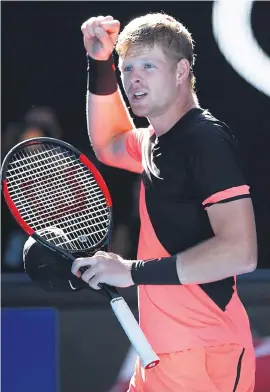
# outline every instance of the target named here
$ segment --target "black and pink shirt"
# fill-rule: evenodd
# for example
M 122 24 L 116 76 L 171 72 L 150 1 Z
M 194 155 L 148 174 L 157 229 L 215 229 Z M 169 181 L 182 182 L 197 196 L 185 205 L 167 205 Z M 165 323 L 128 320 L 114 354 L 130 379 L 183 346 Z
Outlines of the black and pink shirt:
M 142 164 L 140 199 L 139 203 L 141 225 L 137 258 L 144 259 L 163 257 L 176 254 L 214 236 L 206 209 L 216 203 L 226 203 L 237 199 L 250 197 L 249 188 L 244 179 L 238 158 L 237 141 L 228 127 L 213 117 L 210 113 L 199 108 L 195 108 L 186 113 L 168 132 L 158 138 L 153 128 L 137 129 L 129 133 L 126 143 L 126 147 L 130 155 Z M 219 281 L 202 285 L 156 286 L 138 286 L 138 293 L 140 324 L 150 342 L 157 353 L 167 353 L 200 346 L 218 345 L 228 343 L 236 343 L 253 350 L 249 321 L 245 310 L 237 294 L 235 276 Z

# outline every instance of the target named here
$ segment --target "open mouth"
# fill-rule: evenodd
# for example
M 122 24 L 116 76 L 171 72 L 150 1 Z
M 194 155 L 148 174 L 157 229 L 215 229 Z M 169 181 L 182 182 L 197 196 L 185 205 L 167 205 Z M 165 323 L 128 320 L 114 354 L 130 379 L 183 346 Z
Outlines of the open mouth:
M 147 93 L 139 92 L 135 93 L 132 95 L 132 97 L 133 101 L 137 101 L 142 100 L 145 96 L 146 98 Z

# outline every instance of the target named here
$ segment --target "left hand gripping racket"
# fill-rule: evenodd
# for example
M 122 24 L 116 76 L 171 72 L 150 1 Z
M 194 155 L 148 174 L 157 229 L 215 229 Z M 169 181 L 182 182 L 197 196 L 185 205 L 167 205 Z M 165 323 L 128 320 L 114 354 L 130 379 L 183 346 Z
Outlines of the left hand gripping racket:
M 93 255 L 97 251 L 101 249 L 107 251 L 109 247 L 112 222 L 112 203 L 109 191 L 101 175 L 92 162 L 83 154 L 68 143 L 52 138 L 40 137 L 26 140 L 13 147 L 6 156 L 3 162 L 1 174 L 2 191 L 9 210 L 18 223 L 26 233 L 42 245 L 47 247 L 63 257 L 63 262 L 73 261 L 81 254 Z M 101 289 L 108 297 L 113 311 L 134 348 L 137 352 L 145 369 L 152 368 L 158 364 L 159 360 L 149 343 L 126 302 L 115 287 L 102 284 Z M 51 232 L 49 228 L 55 228 L 60 231 L 59 237 Z M 71 268 L 70 262 L 67 268 Z M 91 288 L 86 283 L 86 287 Z

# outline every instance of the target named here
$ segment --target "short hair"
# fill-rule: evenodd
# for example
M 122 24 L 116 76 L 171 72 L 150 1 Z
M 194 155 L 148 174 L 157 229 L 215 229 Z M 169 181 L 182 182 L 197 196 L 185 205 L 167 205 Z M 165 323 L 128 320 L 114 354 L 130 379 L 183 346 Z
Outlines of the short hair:
M 187 59 L 190 64 L 190 83 L 193 90 L 195 86 L 195 78 L 193 72 L 193 66 L 195 62 L 194 43 L 192 36 L 185 26 L 174 18 L 166 14 L 160 13 L 150 13 L 134 19 L 126 25 L 118 37 L 115 48 L 117 53 L 120 58 L 123 58 L 127 55 L 128 51 L 135 47 L 147 47 L 151 48 L 155 45 L 158 45 L 162 50 L 166 58 L 176 63 L 177 63 L 182 59 Z

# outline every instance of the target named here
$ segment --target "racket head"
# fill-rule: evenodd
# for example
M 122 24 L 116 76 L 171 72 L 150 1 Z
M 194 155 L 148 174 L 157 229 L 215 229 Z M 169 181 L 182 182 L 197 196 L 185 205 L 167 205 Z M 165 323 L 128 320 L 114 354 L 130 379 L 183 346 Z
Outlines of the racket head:
M 112 226 L 112 202 L 109 190 L 100 173 L 89 159 L 77 149 L 65 142 L 56 139 L 44 137 L 39 137 L 26 140 L 13 147 L 6 156 L 3 162 L 1 170 L 1 181 L 2 191 L 7 205 L 12 215 L 25 232 L 40 243 L 50 248 L 59 254 L 70 259 L 75 259 L 79 254 L 92 256 L 97 250 L 108 250 Z M 68 240 L 60 241 L 47 229 L 59 229 Z

